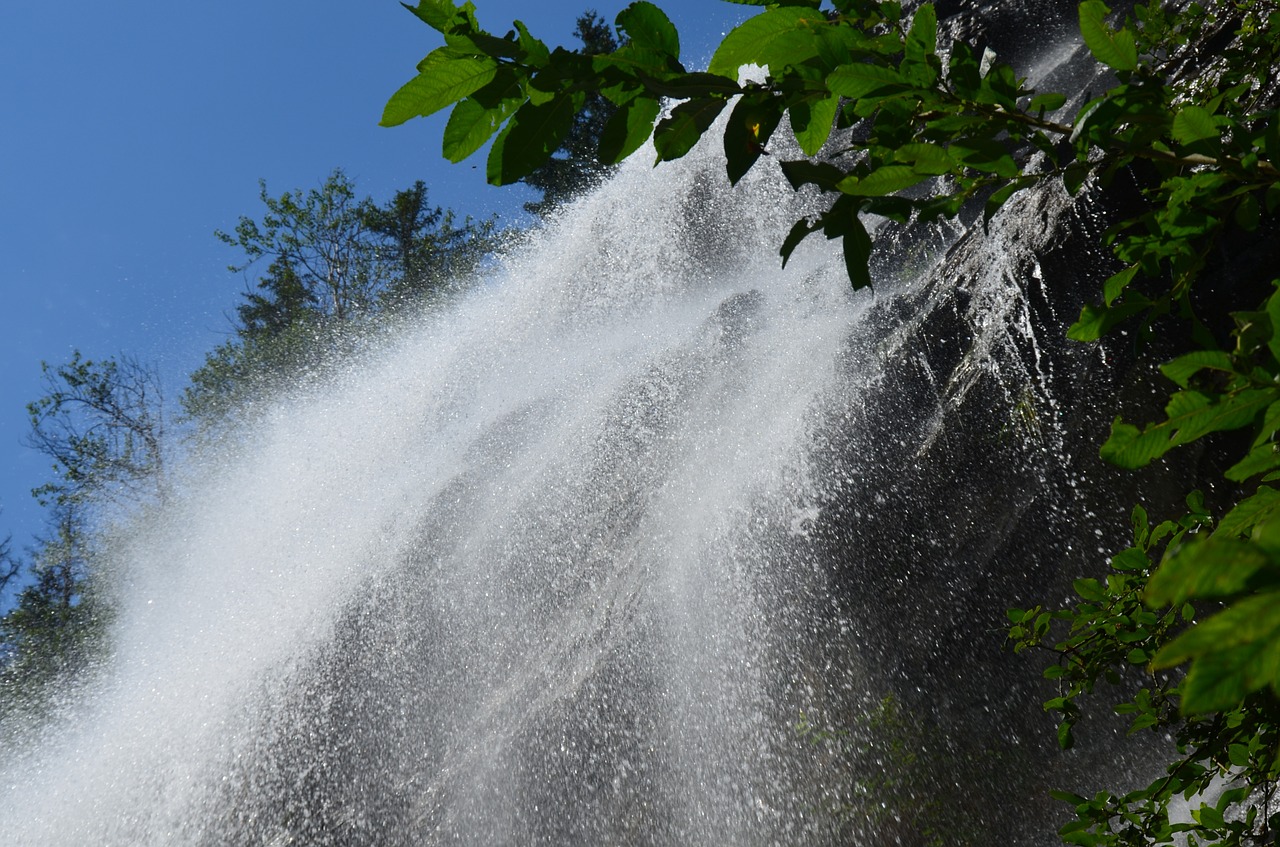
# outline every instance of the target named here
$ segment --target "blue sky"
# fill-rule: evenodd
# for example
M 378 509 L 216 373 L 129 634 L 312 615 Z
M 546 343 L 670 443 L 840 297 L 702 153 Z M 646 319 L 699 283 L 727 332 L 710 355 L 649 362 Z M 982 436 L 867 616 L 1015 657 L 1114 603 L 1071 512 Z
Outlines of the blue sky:
M 420 178 L 428 184 L 432 202 L 474 215 L 518 214 L 520 191 L 484 186 L 482 159 L 451 166 L 438 152 L 443 115 L 388 129 L 377 126 L 383 104 L 439 39 L 393 0 L 230 0 L 213 4 L 79 2 L 10 3 L 0 15 L 0 101 L 5 107 L 0 143 L 0 284 L 3 288 L 0 397 L 0 538 L 10 532 L 19 551 L 39 532 L 43 517 L 28 491 L 48 479 L 48 461 L 21 444 L 28 430 L 25 404 L 41 395 L 40 361 L 65 362 L 76 348 L 90 359 L 128 353 L 159 367 L 172 400 L 205 353 L 229 334 L 231 315 L 247 280 L 225 270 L 239 256 L 212 236 L 215 229 L 231 230 L 240 215 L 259 216 L 257 180 L 266 179 L 270 193 L 316 186 L 336 167 L 344 168 L 362 193 L 381 201 Z M 588 7 L 611 19 L 625 3 L 555 0 L 537 3 L 477 0 L 480 23 L 502 34 L 517 17 L 548 43 L 571 45 L 574 20 Z M 703 66 L 722 33 L 754 10 L 715 0 L 667 0 L 663 5 L 680 30 L 686 66 Z

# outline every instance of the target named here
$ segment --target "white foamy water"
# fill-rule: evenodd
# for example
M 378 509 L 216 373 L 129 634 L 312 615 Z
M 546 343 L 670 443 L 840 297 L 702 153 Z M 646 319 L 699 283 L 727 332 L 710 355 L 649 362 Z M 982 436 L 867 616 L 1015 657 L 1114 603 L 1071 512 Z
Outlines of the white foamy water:
M 867 300 L 850 293 L 837 251 L 815 236 L 782 272 L 776 245 L 800 207 L 771 167 L 730 191 L 719 164 L 702 156 L 654 170 L 638 161 L 516 251 L 459 303 L 422 319 L 319 385 L 279 401 L 240 442 L 203 453 L 186 487 L 157 519 L 137 528 L 117 555 L 126 588 L 110 668 L 35 748 L 5 763 L 0 829 L 8 843 L 27 845 L 569 843 L 749 844 L 802 833 L 807 825 L 787 794 L 787 716 L 778 699 L 796 681 L 778 660 L 777 615 L 796 613 L 770 586 L 788 582 L 797 596 L 821 596 L 821 577 L 791 546 L 819 512 L 824 482 L 808 451 L 841 374 L 841 354 Z

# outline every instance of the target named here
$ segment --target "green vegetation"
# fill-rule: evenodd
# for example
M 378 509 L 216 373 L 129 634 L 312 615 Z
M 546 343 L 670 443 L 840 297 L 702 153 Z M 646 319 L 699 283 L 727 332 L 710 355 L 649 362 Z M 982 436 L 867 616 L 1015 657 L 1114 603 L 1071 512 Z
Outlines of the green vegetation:
M 1280 820 L 1272 798 L 1280 764 L 1280 492 L 1270 484 L 1280 477 L 1280 280 L 1274 280 L 1274 253 L 1221 274 L 1226 252 L 1275 241 L 1280 194 L 1276 75 L 1280 65 L 1280 10 L 1268 0 L 1191 4 L 1179 13 L 1154 3 L 1135 5 L 1132 18 L 1116 22 L 1100 0 L 1079 3 L 1079 32 L 1108 75 L 1107 90 L 1065 115 L 1066 94 L 1031 91 L 1014 68 L 961 41 L 940 46 L 935 7 L 868 0 L 741 0 L 763 9 L 724 37 L 705 73 L 681 65 L 679 35 L 661 9 L 635 1 L 616 17 L 623 45 L 591 55 L 548 50 L 520 21 L 502 38 L 480 28 L 472 4 L 422 0 L 410 11 L 445 38 L 385 107 L 383 123 L 390 126 L 452 107 L 442 151 L 457 162 L 491 142 L 485 170 L 494 185 L 523 180 L 564 142 L 589 96 L 602 96 L 616 108 L 599 135 L 598 158 L 610 165 L 637 151 L 651 136 L 659 162 L 682 157 L 728 111 L 721 138 L 732 183 L 758 164 L 785 118 L 802 156 L 777 162 L 794 187 L 817 186 L 830 203 L 822 213 L 796 222 L 781 241 L 782 262 L 813 232 L 840 239 L 854 287 L 870 286 L 868 214 L 900 222 L 927 222 L 980 206 L 984 224 L 1018 191 L 1059 179 L 1073 196 L 1087 183 L 1107 189 L 1121 173 L 1141 186 L 1137 210 L 1105 234 L 1118 267 L 1069 331 L 1069 338 L 1090 343 L 1123 327 L 1178 353 L 1161 368 L 1174 386 L 1163 419 L 1141 428 L 1117 418 L 1101 455 L 1122 467 L 1138 468 L 1192 442 L 1223 464 L 1234 495 L 1212 515 L 1198 495 L 1189 498 L 1190 514 L 1152 526 L 1141 507 L 1133 512 L 1134 546 L 1113 557 L 1106 578 L 1076 581 L 1080 602 L 1069 609 L 1013 611 L 1011 635 L 1018 649 L 1048 645 L 1059 658 L 1046 673 L 1063 692 L 1045 706 L 1061 715 L 1060 742 L 1070 747 L 1080 698 L 1102 680 L 1120 684 L 1127 669 L 1147 669 L 1146 685 L 1116 710 L 1134 716 L 1134 729 L 1174 734 L 1180 753 L 1163 778 L 1129 794 L 1061 795 L 1077 812 L 1061 836 L 1076 844 L 1259 843 L 1274 841 Z M 738 69 L 749 63 L 769 68 L 763 82 L 739 82 Z M 1179 800 L 1190 805 L 1189 821 L 1171 814 Z
M 224 422 L 246 408 L 246 402 L 342 357 L 358 334 L 403 307 L 431 302 L 448 294 L 498 245 L 495 220 L 459 219 L 453 211 L 429 206 L 427 187 L 420 181 L 394 195 L 384 206 L 357 196 L 355 185 L 338 169 L 316 189 L 288 191 L 275 198 L 260 183 L 260 198 L 265 210 L 261 218 L 241 217 L 234 233 L 216 233 L 223 242 L 242 251 L 245 260 L 229 268 L 240 274 L 265 264 L 265 271 L 236 310 L 235 337 L 208 354 L 204 365 L 193 373 L 180 401 L 187 418 L 205 427 Z
M 133 515 L 163 502 L 169 489 L 165 457 L 191 444 L 191 438 L 237 421 L 264 390 L 279 388 L 339 360 L 359 336 L 401 310 L 430 303 L 454 290 L 498 243 L 494 220 L 476 221 L 428 204 L 426 184 L 418 182 L 381 205 L 357 195 L 354 183 L 337 170 L 317 188 L 270 196 L 263 184 L 260 194 L 265 210 L 260 219 L 242 217 L 234 234 L 216 233 L 222 241 L 243 251 L 245 261 L 230 268 L 238 274 L 265 264 L 265 270 L 237 307 L 233 338 L 210 352 L 181 395 L 182 419 L 170 421 L 156 370 L 127 356 L 91 361 L 77 351 L 65 365 L 43 365 L 45 395 L 28 405 L 31 427 L 29 445 L 51 460 L 52 479 L 32 492 L 49 511 L 46 533 L 24 557 L 14 552 L 9 539 L 0 545 L 0 596 L 12 597 L 0 618 L 0 726 L 12 733 L 17 713 L 37 718 L 47 710 L 54 682 L 77 678 L 108 646 L 104 635 L 112 614 L 109 585 L 104 584 L 106 538 Z

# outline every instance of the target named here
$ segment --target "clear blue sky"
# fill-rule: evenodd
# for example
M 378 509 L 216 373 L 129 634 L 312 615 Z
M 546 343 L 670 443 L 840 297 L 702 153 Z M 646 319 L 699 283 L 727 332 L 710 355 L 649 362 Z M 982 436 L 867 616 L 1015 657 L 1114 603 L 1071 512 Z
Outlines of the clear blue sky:
M 377 127 L 382 105 L 439 38 L 392 0 L 230 0 L 206 5 L 149 1 L 8 4 L 0 15 L 0 99 L 4 113 L 0 142 L 0 284 L 3 288 L 0 393 L 0 538 L 11 532 L 20 551 L 40 529 L 43 517 L 28 491 L 48 478 L 48 461 L 21 444 L 28 428 L 24 405 L 42 394 L 39 363 L 63 363 L 76 348 L 92 359 L 127 353 L 159 366 L 171 399 L 208 350 L 225 338 L 245 280 L 225 270 L 239 256 L 212 236 L 215 229 L 232 229 L 240 215 L 259 216 L 257 179 L 264 178 L 271 193 L 316 185 L 337 166 L 347 171 L 361 192 L 381 201 L 420 178 L 428 184 L 432 201 L 472 215 L 515 214 L 522 198 L 515 191 L 484 186 L 482 159 L 451 166 L 438 153 L 443 115 L 391 129 Z M 548 43 L 571 45 L 574 20 L 589 7 L 611 20 L 624 2 L 476 0 L 481 24 L 502 34 L 517 17 Z M 660 1 L 680 30 L 685 65 L 703 66 L 722 33 L 755 10 L 715 0 Z

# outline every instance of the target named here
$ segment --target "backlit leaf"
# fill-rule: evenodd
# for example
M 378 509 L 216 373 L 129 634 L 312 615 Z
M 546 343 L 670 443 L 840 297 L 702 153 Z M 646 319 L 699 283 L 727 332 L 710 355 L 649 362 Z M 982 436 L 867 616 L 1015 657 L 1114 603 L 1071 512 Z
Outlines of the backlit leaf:
M 1105 18 L 1111 11 L 1101 0 L 1086 0 L 1078 6 L 1079 21 L 1082 37 L 1096 59 L 1116 70 L 1129 71 L 1136 70 L 1138 57 L 1133 34 L 1127 30 L 1112 31 L 1105 22 Z
M 784 7 L 770 9 L 743 22 L 726 36 L 713 55 L 708 70 L 736 80 L 740 66 L 752 64 L 770 67 L 773 73 L 779 73 L 784 66 L 801 63 L 817 55 L 820 47 L 820 30 L 828 25 L 825 16 L 815 9 L 800 7 Z
M 399 89 L 386 104 L 380 124 L 384 126 L 395 126 L 415 117 L 429 115 L 472 94 L 493 80 L 497 71 L 497 63 L 489 57 L 459 56 L 445 47 L 430 53 L 420 66 L 420 73 Z
M 654 142 L 659 161 L 670 161 L 681 157 L 687 153 L 711 125 L 726 105 L 727 101 L 716 97 L 689 100 L 676 106 L 667 117 L 660 122 L 654 134 Z
M 1174 117 L 1171 128 L 1171 134 L 1178 143 L 1185 145 L 1190 145 L 1202 140 L 1219 137 L 1219 131 L 1211 114 L 1204 108 L 1194 105 L 1188 105 L 1179 110 Z
M 629 5 L 618 14 L 616 20 L 617 28 L 630 43 L 640 48 L 658 51 L 675 59 L 679 57 L 680 45 L 677 31 L 665 13 L 654 4 L 640 0 Z
M 526 176 L 538 167 L 558 148 L 572 127 L 573 119 L 584 95 L 563 92 L 544 104 L 527 103 L 517 110 L 490 150 L 486 173 L 488 181 L 495 185 L 511 184 Z
M 599 157 L 602 162 L 608 164 L 620 162 L 645 143 L 653 131 L 653 127 L 662 107 L 658 100 L 646 97 L 637 97 L 621 107 L 612 115 L 602 131 L 599 143 Z

